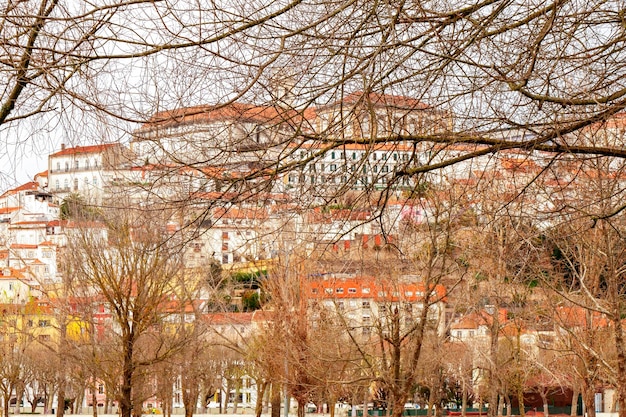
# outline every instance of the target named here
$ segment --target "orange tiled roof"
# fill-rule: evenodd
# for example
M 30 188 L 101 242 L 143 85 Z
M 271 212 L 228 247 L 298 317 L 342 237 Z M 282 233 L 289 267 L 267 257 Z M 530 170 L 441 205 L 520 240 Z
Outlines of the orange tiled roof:
M 36 190 L 39 188 L 39 184 L 36 182 L 32 181 L 27 183 L 26 183 L 7 191 L 0 196 L 1 197 L 2 197 L 15 194 L 21 191 L 25 191 Z
M 404 96 L 373 93 L 366 94 L 362 91 L 358 91 L 350 94 L 330 105 L 335 106 L 342 104 L 354 104 L 361 103 L 368 104 L 370 103 L 376 106 L 381 106 L 393 108 L 398 108 L 410 110 L 425 109 L 430 108 L 430 106 L 413 98 Z
M 378 279 L 373 277 L 366 277 L 361 276 L 353 278 L 319 279 L 306 282 L 307 293 L 311 298 L 324 299 L 365 298 L 388 301 L 419 301 L 423 300 L 425 294 L 426 288 L 423 283 L 413 283 L 395 282 L 391 280 Z M 444 286 L 438 284 L 431 288 L 441 300 L 445 301 L 446 291 Z
M 272 106 L 262 106 L 236 102 L 224 105 L 203 105 L 163 111 L 157 113 L 150 118 L 139 130 L 148 130 L 159 127 L 163 127 L 223 120 L 234 120 L 247 121 L 261 123 L 279 123 L 285 121 L 296 121 L 303 118 L 303 114 L 295 111 Z
M 4 208 L 0 208 L 0 214 L 8 214 L 16 211 L 19 210 L 19 207 L 2 207 Z
M 70 155 L 82 154 L 99 153 L 119 145 L 120 144 L 113 143 L 111 144 L 104 144 L 96 145 L 80 146 L 68 148 L 63 149 L 57 152 L 50 155 L 52 157 Z

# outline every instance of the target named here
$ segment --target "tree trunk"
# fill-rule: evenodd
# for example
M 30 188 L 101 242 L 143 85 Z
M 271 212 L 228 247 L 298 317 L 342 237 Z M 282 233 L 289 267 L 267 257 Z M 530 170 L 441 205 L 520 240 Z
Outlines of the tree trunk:
M 626 354 L 624 344 L 624 339 L 622 327 L 622 322 L 619 309 L 615 314 L 617 318 L 613 321 L 614 325 L 615 339 L 615 346 L 617 353 L 617 408 L 619 417 L 626 417 Z M 621 303 L 616 302 L 617 306 Z
M 93 407 L 92 413 L 93 417 L 98 417 L 98 413 L 97 406 L 98 406 L 97 401 L 97 383 L 95 379 L 94 380 L 94 385 L 92 388 L 92 393 L 91 397 L 92 403 L 92 409 Z
M 183 402 L 185 410 L 185 417 L 192 417 L 196 410 L 196 406 L 198 399 L 199 391 L 197 386 L 192 386 L 192 384 L 183 377 L 183 390 L 182 394 L 183 398 Z
M 571 417 L 573 417 L 577 416 L 577 409 L 578 403 L 579 391 L 577 387 L 574 387 L 573 389 L 571 405 L 570 414 Z
M 3 401 L 3 411 L 4 417 L 9 417 L 10 398 L 10 392 L 9 394 L 4 396 Z
M 328 409 L 329 417 L 335 417 L 335 408 L 336 402 L 334 401 L 327 403 Z
M 507 417 L 511 417 L 512 413 L 512 408 L 511 401 L 509 395 L 505 394 L 504 396 L 507 407 Z
M 260 383 L 257 383 L 257 397 L 255 405 L 255 416 L 257 417 L 261 417 L 261 415 L 263 411 L 263 400 L 268 383 L 265 381 L 260 381 Z
M 466 411 L 468 399 L 468 395 L 467 390 L 465 386 L 465 379 L 463 379 L 462 382 L 462 397 L 461 412 L 461 416 L 464 417 L 466 416 Z
M 57 404 L 56 417 L 64 417 L 65 411 L 65 378 L 64 371 L 62 368 L 60 371 L 58 390 L 57 393 Z
M 120 412 L 120 417 L 131 417 L 133 409 L 132 396 L 133 359 L 133 343 L 131 337 L 133 336 L 127 336 L 123 342 L 123 368 L 119 402 Z M 62 417 L 61 415 L 56 417 Z
M 305 408 L 306 404 L 302 401 L 298 401 L 297 410 L 297 417 L 305 417 Z
M 233 414 L 237 414 L 238 407 L 239 401 L 239 397 L 241 390 L 241 380 L 237 377 L 234 382 L 235 384 L 235 393 L 233 401 Z
M 594 390 L 586 386 L 583 390 L 583 398 L 584 410 L 583 415 L 586 415 L 588 417 L 596 417 L 595 408 L 595 394 Z
M 539 393 L 542 399 L 543 407 L 543 411 L 544 417 L 549 417 L 549 412 L 548 395 L 547 389 L 541 388 L 543 389 L 540 389 Z
M 279 385 L 275 383 L 272 383 L 271 404 L 271 417 L 280 417 L 281 401 L 281 390 Z
M 523 391 L 523 386 L 522 388 L 521 386 L 517 388 L 517 396 L 519 408 L 519 413 L 520 417 L 524 417 L 525 415 L 525 409 Z

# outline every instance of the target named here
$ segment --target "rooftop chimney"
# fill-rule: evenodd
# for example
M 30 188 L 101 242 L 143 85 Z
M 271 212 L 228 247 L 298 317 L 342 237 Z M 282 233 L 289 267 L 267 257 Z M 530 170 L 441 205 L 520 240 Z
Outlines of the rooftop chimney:
M 65 144 L 63 143 L 61 143 L 61 150 L 65 150 Z

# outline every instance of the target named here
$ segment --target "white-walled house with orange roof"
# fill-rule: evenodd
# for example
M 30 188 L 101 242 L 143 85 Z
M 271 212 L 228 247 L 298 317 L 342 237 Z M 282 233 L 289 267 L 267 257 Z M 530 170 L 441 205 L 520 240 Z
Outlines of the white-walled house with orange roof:
M 20 304 L 28 301 L 34 297 L 40 297 L 41 293 L 39 283 L 31 278 L 28 273 L 23 273 L 25 271 L 6 266 L 0 269 L 0 303 Z
M 107 182 L 115 176 L 115 172 L 125 166 L 130 165 L 133 161 L 127 149 L 120 143 L 111 143 L 95 145 L 67 147 L 63 143 L 60 150 L 48 155 L 48 189 L 59 202 L 72 193 L 77 193 L 88 200 L 94 199 L 98 202 L 106 190 Z
M 278 153 L 269 151 L 273 145 L 280 141 L 282 125 L 297 117 L 297 113 L 277 107 L 264 106 L 235 102 L 219 105 L 208 105 L 182 108 L 158 112 L 134 133 L 130 145 L 138 160 L 149 164 L 166 165 L 173 162 L 203 166 L 237 167 L 243 164 L 275 159 Z
M 429 308 L 428 319 L 441 337 L 446 333 L 445 308 L 447 302 L 445 286 L 439 284 L 427 287 L 417 276 L 401 276 L 393 278 L 386 278 L 367 276 L 359 276 L 352 274 L 329 274 L 319 278 L 312 278 L 304 281 L 303 289 L 312 315 L 313 326 L 320 310 L 333 311 L 342 316 L 350 326 L 356 329 L 360 329 L 362 335 L 367 337 L 377 330 L 385 327 L 386 318 L 394 308 L 398 308 L 402 315 L 400 324 L 408 328 L 413 325 L 425 307 Z

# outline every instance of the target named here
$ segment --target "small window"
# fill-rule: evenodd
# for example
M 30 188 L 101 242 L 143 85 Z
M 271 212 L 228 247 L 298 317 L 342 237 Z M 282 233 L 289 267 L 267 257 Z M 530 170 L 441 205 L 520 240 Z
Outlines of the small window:
M 356 288 L 348 288 L 348 293 L 351 294 L 356 294 L 357 291 Z
M 363 301 L 362 304 L 362 308 L 365 309 L 369 309 L 370 307 L 370 301 Z
M 339 294 L 343 294 L 344 292 L 344 288 L 336 288 L 336 293 Z
M 318 289 L 316 288 L 312 288 L 311 291 L 312 294 L 316 294 L 318 293 Z
M 368 294 L 370 293 L 370 289 L 369 287 L 366 287 L 362 288 L 362 293 L 364 294 Z
M 336 159 L 336 155 L 334 151 L 332 151 L 331 154 L 331 159 L 334 159 L 332 160 Z
M 333 289 L 331 288 L 326 288 L 325 291 L 325 293 L 329 294 L 333 294 Z

